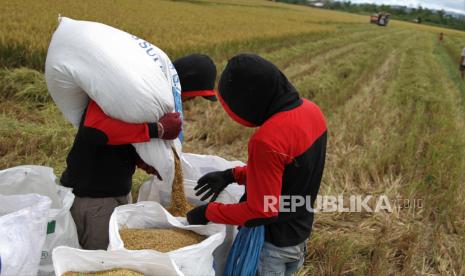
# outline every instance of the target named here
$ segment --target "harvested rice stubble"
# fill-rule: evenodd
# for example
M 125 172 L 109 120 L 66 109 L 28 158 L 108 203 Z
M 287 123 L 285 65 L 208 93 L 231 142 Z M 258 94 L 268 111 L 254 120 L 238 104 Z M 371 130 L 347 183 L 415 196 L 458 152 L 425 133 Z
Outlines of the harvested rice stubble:
M 170 205 L 167 209 L 169 213 L 170 213 L 174 216 L 178 216 L 185 217 L 188 211 L 194 208 L 186 199 L 184 191 L 183 176 L 182 168 L 180 159 L 176 152 L 174 148 L 172 148 L 173 153 L 175 162 L 175 176 L 173 181 Z
M 169 252 L 180 248 L 199 243 L 207 237 L 188 230 L 172 228 L 174 229 L 127 229 L 120 229 L 119 233 L 126 249 L 135 250 L 151 249 L 163 252 Z
M 104 276 L 108 275 L 119 276 L 142 276 L 145 274 L 131 270 L 125 269 L 111 269 L 113 270 L 108 270 L 96 272 L 67 272 L 62 274 L 62 276 L 78 276 L 97 275 Z

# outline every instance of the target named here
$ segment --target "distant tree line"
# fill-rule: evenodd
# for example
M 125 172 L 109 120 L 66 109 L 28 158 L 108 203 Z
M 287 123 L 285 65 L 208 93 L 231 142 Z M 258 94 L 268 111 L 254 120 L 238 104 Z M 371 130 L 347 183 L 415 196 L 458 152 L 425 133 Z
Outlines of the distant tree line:
M 367 15 L 373 13 L 383 11 L 391 14 L 391 18 L 401 20 L 440 26 L 461 30 L 465 30 L 465 16 L 454 15 L 450 14 L 443 10 L 432 10 L 420 6 L 416 8 L 410 8 L 403 6 L 377 5 L 375 4 L 355 4 L 348 1 L 340 2 L 342 1 L 324 0 L 319 1 L 299 0 L 277 0 L 278 2 L 282 2 L 294 4 L 313 5 L 316 3 L 321 3 L 323 8 L 334 10 L 338 10 L 347 12 Z

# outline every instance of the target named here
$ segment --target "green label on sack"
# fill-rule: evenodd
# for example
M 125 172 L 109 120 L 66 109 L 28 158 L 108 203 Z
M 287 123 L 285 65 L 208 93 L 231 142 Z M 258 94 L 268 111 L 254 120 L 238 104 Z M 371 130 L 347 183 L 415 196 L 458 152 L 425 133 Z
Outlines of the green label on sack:
M 56 222 L 55 220 L 51 221 L 50 221 L 47 226 L 47 235 L 50 234 L 51 234 L 55 232 Z

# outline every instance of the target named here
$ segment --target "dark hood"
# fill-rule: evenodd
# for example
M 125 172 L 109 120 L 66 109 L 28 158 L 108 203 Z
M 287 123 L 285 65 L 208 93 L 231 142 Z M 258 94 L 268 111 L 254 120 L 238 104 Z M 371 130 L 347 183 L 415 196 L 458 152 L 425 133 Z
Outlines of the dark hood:
M 292 109 L 303 103 L 296 90 L 280 70 L 275 65 L 259 56 L 254 54 L 241 54 L 231 58 L 221 76 L 219 83 L 219 95 L 220 101 L 225 109 L 232 118 L 241 124 L 251 127 L 259 126 L 276 113 Z
M 175 60 L 173 64 L 178 74 L 181 85 L 181 95 L 183 98 L 190 97 L 202 96 L 207 99 L 212 101 L 216 101 L 215 93 L 214 89 L 217 72 L 216 67 L 213 61 L 209 56 L 201 54 L 190 54 L 192 55 L 185 56 Z

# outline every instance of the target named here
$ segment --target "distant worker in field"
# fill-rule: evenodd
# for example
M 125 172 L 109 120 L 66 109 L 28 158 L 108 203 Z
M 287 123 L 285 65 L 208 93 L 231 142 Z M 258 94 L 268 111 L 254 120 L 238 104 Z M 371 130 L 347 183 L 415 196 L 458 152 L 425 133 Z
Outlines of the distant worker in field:
M 461 73 L 461 76 L 462 80 L 465 80 L 465 46 L 462 51 L 462 52 L 460 60 L 460 65 L 459 69 Z
M 202 195 L 202 201 L 210 197 L 212 202 L 230 183 L 236 182 L 246 186 L 246 193 L 239 204 L 225 204 L 213 202 L 193 208 L 187 215 L 187 219 L 190 224 L 206 224 L 210 222 L 251 227 L 265 225 L 265 243 L 262 249 L 258 266 L 258 275 L 290 275 L 298 270 L 304 262 L 307 242 L 313 225 L 314 215 L 311 209 L 301 205 L 288 208 L 280 205 L 280 199 L 290 202 L 294 199 L 306 201 L 304 205 L 313 206 L 318 193 L 325 163 L 327 132 L 325 119 L 319 107 L 313 102 L 301 98 L 295 88 L 274 64 L 254 54 L 242 54 L 232 58 L 228 63 L 220 78 L 218 96 L 222 105 L 231 118 L 244 126 L 257 128 L 248 143 L 248 160 L 246 166 L 208 173 L 198 180 L 196 195 Z
M 148 165 L 139 157 L 132 144 L 157 139 L 171 140 L 177 138 L 181 130 L 181 119 L 179 113 L 169 113 L 162 116 L 158 122 L 152 122 L 137 124 L 130 124 L 107 116 L 95 101 L 90 101 L 83 115 L 72 147 L 67 158 L 67 167 L 60 178 L 63 186 L 73 188 L 73 192 L 76 196 L 71 209 L 71 213 L 76 224 L 79 241 L 82 248 L 94 250 L 107 248 L 109 241 L 108 230 L 110 217 L 115 207 L 130 203 L 130 193 L 132 185 L 132 179 L 136 166 L 151 174 L 161 178 L 156 169 Z M 213 86 L 216 76 L 216 67 L 209 57 L 201 55 L 192 55 L 180 59 L 173 64 L 178 71 L 182 89 L 181 96 L 185 100 L 198 96 L 203 96 L 215 101 Z M 197 93 L 186 89 L 199 89 Z
M 439 35 L 438 40 L 440 44 L 443 43 L 444 39 L 444 35 L 442 31 Z

